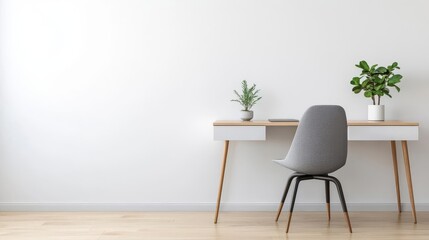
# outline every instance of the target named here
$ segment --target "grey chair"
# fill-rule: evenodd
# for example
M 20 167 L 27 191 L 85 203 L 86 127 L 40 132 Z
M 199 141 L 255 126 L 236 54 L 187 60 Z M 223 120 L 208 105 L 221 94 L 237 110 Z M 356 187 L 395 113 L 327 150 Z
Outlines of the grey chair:
M 337 178 L 328 175 L 345 165 L 347 156 L 347 123 L 345 111 L 341 106 L 329 105 L 319 105 L 310 107 L 304 114 L 298 126 L 296 133 L 289 151 L 285 159 L 273 161 L 296 172 L 289 177 L 278 211 L 276 221 L 279 219 L 292 180 L 296 178 L 295 187 L 291 203 L 286 231 L 288 233 L 298 188 L 300 181 L 313 179 L 325 181 L 326 204 L 328 213 L 328 220 L 330 220 L 330 181 L 336 185 L 344 214 L 351 234 L 352 229 L 341 184 Z

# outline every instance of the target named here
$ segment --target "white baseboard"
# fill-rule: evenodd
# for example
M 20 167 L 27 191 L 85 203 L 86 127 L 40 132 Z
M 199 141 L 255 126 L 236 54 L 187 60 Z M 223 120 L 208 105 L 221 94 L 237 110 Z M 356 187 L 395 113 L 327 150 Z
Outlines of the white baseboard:
M 0 203 L 0 211 L 97 211 L 181 211 L 215 211 L 215 203 Z M 279 203 L 222 203 L 221 207 L 221 211 L 276 211 Z M 397 203 L 347 203 L 348 209 L 350 211 L 397 211 Z M 296 211 L 325 211 L 325 203 L 298 203 L 294 206 Z M 416 203 L 416 211 L 429 211 L 429 203 Z M 340 211 L 341 207 L 339 203 L 331 203 L 331 207 L 333 211 Z M 402 203 L 402 208 L 405 212 L 411 210 L 410 204 L 406 203 Z M 290 204 L 285 204 L 284 209 L 287 210 Z

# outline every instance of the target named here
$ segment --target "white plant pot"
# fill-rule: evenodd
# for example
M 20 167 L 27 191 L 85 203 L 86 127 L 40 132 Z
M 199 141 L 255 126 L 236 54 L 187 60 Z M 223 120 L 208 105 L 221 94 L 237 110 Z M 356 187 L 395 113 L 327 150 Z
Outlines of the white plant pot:
M 380 121 L 384 121 L 385 111 L 384 105 L 368 105 L 368 120 Z
M 253 111 L 248 111 L 242 110 L 241 113 L 241 120 L 246 121 L 250 121 L 253 117 Z

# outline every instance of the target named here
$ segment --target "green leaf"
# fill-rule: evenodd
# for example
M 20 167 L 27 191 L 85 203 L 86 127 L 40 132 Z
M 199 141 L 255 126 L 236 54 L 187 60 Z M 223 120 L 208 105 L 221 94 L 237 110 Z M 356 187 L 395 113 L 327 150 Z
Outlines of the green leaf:
M 370 74 L 374 74 L 375 70 L 376 72 L 376 66 L 377 68 L 378 64 L 376 64 L 372 66 L 371 67 L 369 71 Z
M 365 91 L 364 96 L 368 98 L 372 97 L 373 96 L 372 91 Z
M 355 86 L 352 90 L 353 92 L 357 94 L 361 92 L 362 89 L 361 86 Z
M 353 78 L 350 83 L 353 85 L 359 85 L 360 83 L 360 78 L 358 77 L 353 77 Z
M 393 75 L 388 81 L 388 84 L 393 85 L 397 83 L 399 83 L 402 78 L 402 76 L 398 74 L 397 75 Z
M 374 78 L 374 82 L 378 84 L 382 84 L 384 82 L 383 79 L 382 80 L 379 76 L 375 75 Z
M 384 89 L 384 85 L 378 85 L 375 87 L 375 91 L 376 89 L 377 91 L 382 89 L 383 87 Z
M 364 87 L 364 88 L 368 85 L 369 81 L 369 79 L 367 79 L 362 82 L 362 87 Z
M 380 90 L 379 90 L 375 91 L 375 93 L 373 95 L 383 96 L 385 94 Z
M 359 64 L 362 69 L 368 71 L 370 70 L 369 66 L 366 61 L 362 60 Z
M 376 65 L 371 66 L 370 72 L 373 72 L 376 68 L 378 65 L 379 64 L 374 64 Z
M 391 66 L 394 68 L 398 67 L 398 63 L 396 62 L 394 62 L 394 64 L 393 62 Z
M 376 73 L 377 72 L 382 74 L 387 72 L 388 70 L 384 67 L 380 67 L 376 69 Z

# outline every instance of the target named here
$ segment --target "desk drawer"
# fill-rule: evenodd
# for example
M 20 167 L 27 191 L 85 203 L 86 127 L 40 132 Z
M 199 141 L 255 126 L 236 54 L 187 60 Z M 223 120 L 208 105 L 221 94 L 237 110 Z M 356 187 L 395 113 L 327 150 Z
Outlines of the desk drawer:
M 376 141 L 397 140 L 418 140 L 418 126 L 348 126 L 348 139 L 351 141 Z
M 266 140 L 266 127 L 264 126 L 215 126 L 214 129 L 214 140 Z

